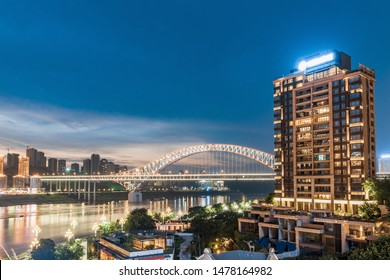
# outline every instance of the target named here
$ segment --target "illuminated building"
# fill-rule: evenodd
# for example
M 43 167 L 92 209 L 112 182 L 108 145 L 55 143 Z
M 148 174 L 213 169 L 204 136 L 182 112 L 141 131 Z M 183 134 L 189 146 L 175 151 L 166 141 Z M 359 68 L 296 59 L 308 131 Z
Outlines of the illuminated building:
M 375 222 L 352 219 L 345 216 L 335 216 L 328 210 L 295 211 L 295 209 L 290 207 L 273 207 L 268 205 L 254 204 L 250 211 L 245 211 L 244 216 L 238 219 L 238 231 L 242 233 L 251 233 L 259 236 L 259 244 L 260 249 L 267 248 L 270 244 L 275 247 L 278 254 L 297 251 L 298 254 L 303 255 L 309 253 L 317 253 L 321 255 L 334 254 L 342 254 L 354 247 L 361 248 L 365 248 L 373 241 L 377 240 L 380 234 L 376 227 Z
M 18 175 L 22 176 L 27 178 L 29 175 L 29 165 L 30 167 L 29 161 L 29 157 L 27 157 L 19 156 L 18 163 Z
M 58 160 L 54 158 L 50 158 L 48 161 L 48 168 L 50 172 L 50 173 L 55 174 L 58 172 Z
M 132 244 L 127 243 L 128 238 L 127 234 L 121 233 L 109 236 L 110 237 L 103 237 L 99 239 L 99 259 L 104 260 L 173 260 L 174 237 L 175 231 L 133 231 L 137 233 L 134 234 Z
M 364 193 L 362 189 L 362 182 L 367 178 L 375 176 L 376 166 L 374 92 L 375 76 L 374 71 L 362 65 L 357 69 L 351 70 L 351 61 L 349 56 L 341 52 L 333 51 L 310 57 L 300 62 L 297 70 L 288 76 L 274 80 L 274 124 L 275 186 L 276 200 L 283 206 L 292 207 L 298 210 L 323 209 L 352 213 L 356 213 L 359 205 L 364 202 Z
M 0 156 L 0 175 L 4 174 L 4 157 L 2 156 Z
M 0 188 L 6 188 L 7 186 L 7 177 L 8 176 L 4 175 L 4 156 L 0 156 Z

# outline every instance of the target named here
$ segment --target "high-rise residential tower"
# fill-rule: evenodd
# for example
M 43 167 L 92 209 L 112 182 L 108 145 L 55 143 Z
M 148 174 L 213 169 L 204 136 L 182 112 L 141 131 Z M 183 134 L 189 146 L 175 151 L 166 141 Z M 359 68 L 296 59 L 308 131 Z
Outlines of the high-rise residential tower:
M 27 157 L 19 156 L 18 163 L 18 175 L 28 178 L 29 174 L 29 171 L 30 161 L 29 157 Z
M 357 212 L 358 206 L 364 202 L 365 194 L 362 188 L 362 182 L 367 178 L 375 176 L 376 165 L 374 93 L 375 75 L 374 71 L 362 65 L 352 71 L 350 56 L 338 51 L 330 51 L 306 58 L 299 63 L 298 70 L 294 70 L 290 75 L 274 80 L 274 123 L 275 183 L 276 200 L 282 205 L 293 207 L 298 210 L 321 209 L 344 212 Z
M 4 174 L 4 156 L 0 156 L 0 175 Z
M 51 173 L 56 174 L 58 171 L 58 160 L 55 158 L 49 158 L 48 163 L 48 168 Z
M 87 159 L 83 160 L 83 169 L 82 171 L 84 175 L 88 175 L 91 174 L 91 159 Z
M 58 160 L 58 171 L 61 175 L 66 173 L 66 160 L 62 159 L 60 160 Z
M 98 154 L 92 154 L 91 157 L 91 174 L 99 174 L 100 168 L 100 155 Z

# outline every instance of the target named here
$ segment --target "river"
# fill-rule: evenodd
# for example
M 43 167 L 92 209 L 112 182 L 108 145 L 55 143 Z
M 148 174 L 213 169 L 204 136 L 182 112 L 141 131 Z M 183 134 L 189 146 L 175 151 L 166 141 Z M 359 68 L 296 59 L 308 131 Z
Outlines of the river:
M 160 212 L 165 211 L 168 207 L 175 213 L 180 212 L 187 213 L 189 208 L 195 206 L 205 206 L 220 203 L 228 203 L 232 201 L 243 201 L 264 196 L 267 191 L 262 193 L 257 192 L 253 189 L 235 193 L 223 194 L 202 195 L 180 194 L 170 195 L 165 198 L 146 199 L 141 203 L 133 204 L 126 201 L 114 201 L 110 203 L 95 205 L 88 205 L 83 203 L 61 204 L 47 204 L 37 205 L 35 204 L 0 207 L 0 243 L 11 255 L 13 249 L 17 255 L 28 249 L 35 236 L 33 229 L 38 225 L 41 230 L 38 235 L 38 239 L 43 238 L 50 238 L 57 243 L 66 241 L 65 233 L 69 228 L 76 237 L 81 237 L 93 234 L 92 228 L 95 223 L 100 224 L 103 220 L 112 221 L 125 217 L 128 212 L 136 208 L 140 208 L 144 207 L 149 209 L 153 212 Z M 0 247 L 0 259 L 6 258 L 5 251 Z M 76 221 L 77 225 L 72 225 L 72 221 Z

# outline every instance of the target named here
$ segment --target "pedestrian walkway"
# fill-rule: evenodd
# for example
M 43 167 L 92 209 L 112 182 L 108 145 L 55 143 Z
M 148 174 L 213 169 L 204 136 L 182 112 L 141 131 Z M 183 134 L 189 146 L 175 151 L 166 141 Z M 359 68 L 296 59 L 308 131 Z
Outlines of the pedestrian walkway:
M 191 253 L 186 251 L 188 250 L 187 249 L 191 243 L 191 242 L 193 239 L 193 234 L 191 233 L 179 233 L 175 234 L 183 238 L 184 240 L 184 241 L 180 246 L 179 260 L 191 260 Z

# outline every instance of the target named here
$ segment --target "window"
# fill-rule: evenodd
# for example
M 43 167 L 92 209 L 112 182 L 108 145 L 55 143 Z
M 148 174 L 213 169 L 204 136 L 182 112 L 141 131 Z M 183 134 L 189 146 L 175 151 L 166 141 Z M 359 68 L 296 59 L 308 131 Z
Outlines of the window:
M 356 93 L 354 93 L 350 94 L 350 99 L 353 99 L 360 98 L 360 93 L 358 92 Z
M 359 132 L 362 131 L 362 127 L 360 126 L 356 126 L 358 127 L 351 127 L 350 130 L 351 133 L 355 132 Z
M 356 89 L 361 88 L 361 84 L 353 84 L 349 86 L 349 89 L 352 90 Z
M 361 150 L 359 149 L 363 149 L 363 144 L 359 143 L 355 143 L 357 144 L 351 144 L 351 149 L 355 150 L 357 149 Z
M 350 116 L 354 116 L 359 115 L 363 112 L 359 109 L 355 110 L 350 111 Z
M 359 117 L 354 117 L 356 118 L 351 118 L 350 123 L 356 123 L 361 122 L 361 118 Z
M 360 106 L 361 105 L 361 101 L 359 100 L 355 101 L 351 101 L 350 103 L 350 107 Z
M 362 139 L 362 135 L 360 134 L 356 135 L 351 135 L 350 139 L 353 140 L 357 140 Z

